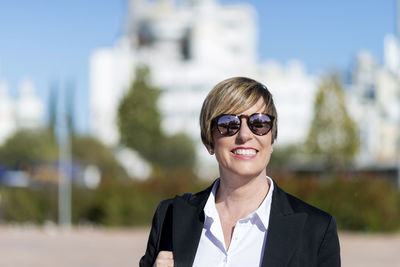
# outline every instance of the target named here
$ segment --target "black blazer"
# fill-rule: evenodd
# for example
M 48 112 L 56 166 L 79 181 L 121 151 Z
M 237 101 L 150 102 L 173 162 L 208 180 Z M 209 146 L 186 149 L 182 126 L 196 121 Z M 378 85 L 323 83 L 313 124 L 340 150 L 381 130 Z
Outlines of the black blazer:
M 331 215 L 308 204 L 285 192 L 277 186 L 274 181 L 274 185 L 268 231 L 261 267 L 309 267 L 313 266 L 334 267 L 340 266 L 340 249 L 335 220 Z M 146 251 L 140 262 L 140 267 L 152 267 L 160 250 L 172 250 L 174 258 L 174 267 L 187 267 L 193 264 L 203 226 L 204 218 L 203 209 L 213 186 L 211 186 L 205 190 L 189 197 L 178 196 L 173 199 L 163 200 L 157 208 L 153 220 Z

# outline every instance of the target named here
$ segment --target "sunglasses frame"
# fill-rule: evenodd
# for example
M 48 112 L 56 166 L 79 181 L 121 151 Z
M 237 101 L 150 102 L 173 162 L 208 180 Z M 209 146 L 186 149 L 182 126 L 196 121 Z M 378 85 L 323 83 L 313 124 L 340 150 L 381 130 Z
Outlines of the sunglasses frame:
M 267 134 L 272 130 L 275 117 L 266 113 L 254 113 L 250 115 L 244 115 L 244 114 L 237 116 L 239 115 L 233 114 L 222 114 L 216 117 L 212 120 L 215 124 L 216 128 L 217 128 L 219 133 L 223 136 L 232 136 L 236 134 L 240 131 L 242 124 L 242 118 L 246 118 L 246 122 L 248 127 L 251 131 L 254 134 L 258 136 L 262 136 Z M 268 124 L 270 125 L 270 129 L 265 133 L 263 134 L 259 134 L 253 131 L 253 130 L 250 124 L 249 125 L 249 120 L 252 116 L 257 115 L 265 115 L 270 118 L 270 122 Z M 230 134 L 228 130 L 228 133 L 223 134 L 219 128 L 218 124 L 218 120 L 224 116 L 232 116 L 237 118 L 238 120 L 239 118 L 239 127 L 234 133 Z

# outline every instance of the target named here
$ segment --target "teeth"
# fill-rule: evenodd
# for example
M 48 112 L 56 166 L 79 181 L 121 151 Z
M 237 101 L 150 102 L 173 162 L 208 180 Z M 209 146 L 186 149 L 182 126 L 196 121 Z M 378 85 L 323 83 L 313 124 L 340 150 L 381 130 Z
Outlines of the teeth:
M 247 155 L 245 156 L 255 155 L 256 153 L 257 152 L 253 149 L 238 149 L 234 150 L 234 153 L 238 155 Z

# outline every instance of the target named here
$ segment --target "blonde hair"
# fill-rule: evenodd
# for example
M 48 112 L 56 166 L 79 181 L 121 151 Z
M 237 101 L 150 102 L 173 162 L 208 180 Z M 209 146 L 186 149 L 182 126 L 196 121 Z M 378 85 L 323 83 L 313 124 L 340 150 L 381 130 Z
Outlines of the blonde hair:
M 266 86 L 252 79 L 244 77 L 234 77 L 222 81 L 215 86 L 209 93 L 203 103 L 200 115 L 200 125 L 202 142 L 206 145 L 213 147 L 212 129 L 213 125 L 212 120 L 219 115 L 226 113 L 240 113 L 255 105 L 260 98 L 263 98 L 265 103 L 265 110 L 264 112 L 275 117 L 271 131 L 272 133 L 272 144 L 277 137 L 277 115 L 275 106 L 271 95 Z

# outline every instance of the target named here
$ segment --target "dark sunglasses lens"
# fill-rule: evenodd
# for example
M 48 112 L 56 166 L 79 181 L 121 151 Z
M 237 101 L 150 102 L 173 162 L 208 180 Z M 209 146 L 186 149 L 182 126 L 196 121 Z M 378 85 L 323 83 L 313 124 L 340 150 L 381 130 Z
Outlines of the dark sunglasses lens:
M 272 121 L 271 117 L 265 114 L 255 114 L 251 116 L 248 121 L 249 127 L 254 134 L 259 135 L 264 135 L 268 133 L 271 130 L 272 126 Z
M 223 135 L 233 135 L 237 133 L 240 128 L 240 124 L 241 122 L 239 118 L 235 116 L 231 115 L 224 115 L 220 117 L 219 117 L 217 121 L 217 125 L 218 129 L 222 136 Z

